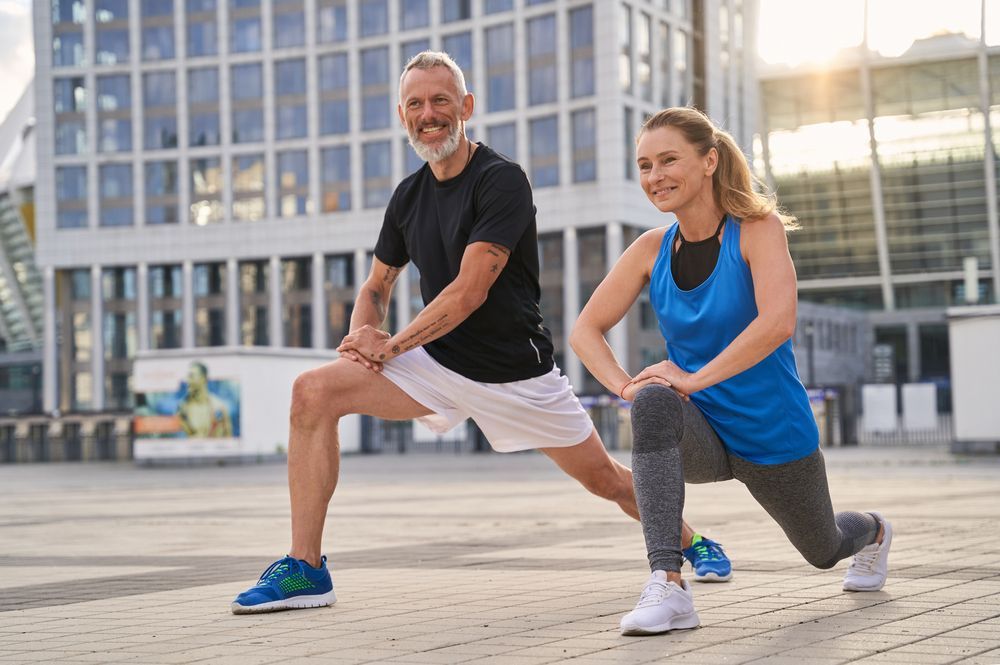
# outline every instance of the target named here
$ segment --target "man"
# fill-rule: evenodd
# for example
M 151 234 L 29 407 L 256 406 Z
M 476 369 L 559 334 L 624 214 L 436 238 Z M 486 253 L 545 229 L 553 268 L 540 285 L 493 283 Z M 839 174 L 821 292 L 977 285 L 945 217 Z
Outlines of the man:
M 446 431 L 471 416 L 497 452 L 537 448 L 594 494 L 618 503 L 624 512 L 638 520 L 630 470 L 611 458 L 567 382 L 553 362 L 551 338 L 539 311 L 537 236 L 531 190 L 522 168 L 483 145 L 469 142 L 463 130 L 475 107 L 461 71 L 447 54 L 425 51 L 409 61 L 400 79 L 398 114 L 415 150 L 428 163 L 400 183 L 389 202 L 370 273 L 357 298 L 349 332 L 340 346 L 341 359 L 299 376 L 293 387 L 288 467 L 292 512 L 292 545 L 288 555 L 267 569 L 256 586 L 239 595 L 231 606 L 235 614 L 329 605 L 336 600 L 321 548 L 322 529 L 339 471 L 337 421 L 343 415 L 360 413 L 387 419 L 418 419 L 437 431 Z M 380 330 L 394 284 L 403 266 L 411 259 L 420 271 L 424 308 L 406 328 L 392 336 Z M 728 562 L 716 544 L 714 548 L 716 568 Z M 695 534 L 685 529 L 686 544 Z
M 232 437 L 232 422 L 227 405 L 220 399 L 209 392 L 207 368 L 203 363 L 195 361 L 190 364 L 189 368 L 186 394 L 179 404 L 177 412 L 183 430 L 188 437 L 205 438 Z

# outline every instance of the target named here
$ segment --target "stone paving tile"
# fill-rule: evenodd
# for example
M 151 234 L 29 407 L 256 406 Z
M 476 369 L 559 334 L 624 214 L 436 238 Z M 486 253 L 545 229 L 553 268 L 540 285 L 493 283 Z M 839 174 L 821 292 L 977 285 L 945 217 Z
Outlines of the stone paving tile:
M 774 663 L 1000 663 L 1000 461 L 987 459 L 958 463 L 935 451 L 828 450 L 827 463 L 836 507 L 879 507 L 897 527 L 887 586 L 876 594 L 845 594 L 839 588 L 845 562 L 826 572 L 804 564 L 777 528 L 737 482 L 689 487 L 686 516 L 698 529 L 725 544 L 737 567 L 730 584 L 693 584 L 702 629 L 644 638 L 618 636 L 617 621 L 633 605 L 647 575 L 641 530 L 613 506 L 589 496 L 539 455 L 346 458 L 327 527 L 339 602 L 331 609 L 233 617 L 227 604 L 287 547 L 287 490 L 281 465 L 150 470 L 121 465 L 0 466 L 5 502 L 0 509 L 0 663 L 277 663 L 522 664 Z M 964 543 L 961 567 L 942 532 Z M 37 571 L 44 584 L 23 584 L 24 571 Z M 259 534 L 260 542 L 247 542 L 246 533 Z

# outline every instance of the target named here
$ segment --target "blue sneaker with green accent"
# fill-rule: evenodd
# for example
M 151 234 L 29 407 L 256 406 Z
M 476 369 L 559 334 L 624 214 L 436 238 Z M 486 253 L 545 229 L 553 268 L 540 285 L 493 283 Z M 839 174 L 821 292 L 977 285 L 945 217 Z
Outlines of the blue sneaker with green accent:
M 730 580 L 732 576 L 732 564 L 719 543 L 695 534 L 692 539 L 692 546 L 681 551 L 684 557 L 690 562 L 695 573 L 695 580 L 702 582 L 724 582 Z
M 332 580 L 326 565 L 327 558 L 323 555 L 320 568 L 315 568 L 304 561 L 287 556 L 271 564 L 264 572 L 255 586 L 238 595 L 231 605 L 231 609 L 234 614 L 243 614 L 269 612 L 290 609 L 310 608 L 328 606 L 336 602 Z

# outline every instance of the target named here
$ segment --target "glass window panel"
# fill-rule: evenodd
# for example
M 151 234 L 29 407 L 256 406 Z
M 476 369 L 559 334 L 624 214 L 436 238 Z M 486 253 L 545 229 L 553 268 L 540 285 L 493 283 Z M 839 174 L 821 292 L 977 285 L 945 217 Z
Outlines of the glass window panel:
M 556 115 L 531 120 L 529 126 L 531 149 L 531 174 L 532 182 L 535 187 L 555 186 L 559 184 L 559 155 L 558 122 Z
M 85 166 L 70 166 L 66 167 L 56 167 L 57 228 L 82 228 L 88 226 L 87 211 L 87 170 Z
M 428 0 L 400 0 L 400 21 L 402 29 L 406 30 L 424 27 L 428 26 L 430 17 L 429 6 Z
M 472 89 L 473 55 L 472 36 L 471 32 L 464 32 L 455 34 L 442 36 L 442 50 L 449 54 L 462 70 L 468 91 Z
M 387 0 L 360 0 L 359 15 L 360 19 L 359 34 L 362 37 L 384 34 L 388 31 L 388 5 Z
M 232 180 L 233 202 L 232 215 L 234 221 L 255 221 L 263 218 L 265 214 L 264 177 L 264 155 L 256 154 L 250 155 L 237 155 L 232 158 Z
M 61 66 L 81 66 L 86 64 L 85 52 L 83 44 L 83 36 L 82 32 L 63 32 L 55 35 L 52 42 L 53 50 L 53 65 L 58 67 Z
M 273 27 L 274 31 L 273 42 L 275 48 L 287 48 L 305 46 L 305 21 L 303 11 L 276 13 L 273 20 Z
M 486 29 L 485 36 L 486 46 L 485 50 L 487 79 L 487 108 L 489 112 L 513 109 L 516 105 L 515 90 L 514 55 L 510 45 L 514 43 L 513 27 L 510 23 Z
M 487 131 L 488 138 L 487 139 L 489 146 L 494 150 L 516 162 L 517 160 L 516 124 L 512 122 L 489 127 Z
M 449 22 L 464 20 L 471 18 L 471 0 L 442 0 L 442 22 L 446 23 Z
M 99 222 L 101 226 L 128 226 L 133 224 L 132 207 L 132 169 L 131 164 L 104 164 L 99 167 L 99 184 L 100 206 Z
M 213 104 L 219 102 L 219 76 L 218 69 L 214 67 L 204 67 L 206 68 L 189 69 L 188 74 L 188 101 L 192 104 Z
M 210 56 L 218 53 L 218 41 L 217 26 L 215 20 L 203 20 L 193 21 L 189 20 L 187 27 L 187 54 L 189 57 Z
M 391 146 L 389 141 L 377 141 L 363 144 L 364 194 L 364 208 L 378 208 L 386 205 L 391 195 L 392 188 L 391 175 Z
M 575 98 L 593 95 L 595 91 L 594 74 L 593 31 L 593 9 L 589 5 L 571 11 L 569 15 L 570 25 L 571 71 L 571 96 Z
M 513 0 L 485 0 L 484 5 L 484 14 L 490 14 L 514 10 L 513 9 Z
M 343 42 L 347 40 L 347 12 L 346 8 L 347 0 L 320 0 L 318 9 L 317 26 L 317 40 L 319 44 Z
M 124 20 L 128 18 L 128 0 L 95 0 L 95 22 L 102 23 Z
M 527 21 L 527 48 L 529 87 L 529 104 L 534 105 L 555 102 L 558 90 L 556 54 L 557 41 L 555 15 L 545 15 Z
M 261 51 L 262 45 L 261 20 L 259 16 L 235 18 L 231 24 L 231 51 L 235 53 L 254 52 Z
M 300 59 L 288 60 L 275 62 L 275 86 L 276 92 L 279 96 L 288 95 L 306 95 L 306 68 L 304 59 Z
M 321 102 L 320 115 L 320 133 L 324 135 L 339 134 L 345 134 L 350 131 L 349 114 L 349 101 L 346 99 L 339 99 L 335 100 L 325 100 Z
M 99 111 L 131 111 L 131 94 L 130 77 L 126 75 L 114 75 L 97 77 L 97 103 Z
M 222 186 L 222 176 L 221 161 L 218 157 L 192 159 L 190 163 L 190 176 L 191 222 L 199 226 L 222 221 L 224 217 L 221 198 Z
M 145 167 L 146 224 L 173 224 L 179 222 L 178 193 L 178 176 L 177 163 L 173 161 L 146 162 Z
M 110 28 L 98 28 L 95 32 L 95 60 L 97 64 L 110 65 L 128 62 L 129 57 L 129 34 L 127 28 L 114 29 Z
M 351 209 L 351 178 L 350 149 L 348 145 L 321 149 L 322 187 L 322 212 L 332 212 Z
M 309 198 L 308 153 L 304 150 L 277 152 L 278 210 L 279 217 L 288 217 L 307 214 L 312 211 Z
M 141 0 L 141 12 L 143 17 L 166 16 L 173 16 L 174 12 L 174 4 L 173 0 Z
M 411 59 L 419 53 L 430 49 L 430 40 L 426 38 L 404 42 L 400 46 L 400 71 L 402 71 Z
M 259 62 L 232 66 L 232 78 L 231 83 L 233 100 L 259 100 L 262 96 L 262 66 Z
M 233 113 L 233 143 L 250 143 L 259 142 L 264 140 L 264 121 L 263 110 L 259 108 L 236 110 Z
M 572 113 L 573 154 L 574 182 L 596 181 L 596 112 L 592 109 L 583 109 Z
M 147 26 L 142 29 L 142 60 L 151 61 L 174 58 L 174 26 Z
M 189 114 L 189 145 L 196 146 L 219 145 L 221 138 L 221 133 L 219 116 L 218 112 L 200 113 L 193 112 Z
M 61 23 L 82 24 L 86 21 L 86 10 L 84 0 L 53 0 L 52 5 L 53 16 L 52 14 L 53 23 L 57 24 Z

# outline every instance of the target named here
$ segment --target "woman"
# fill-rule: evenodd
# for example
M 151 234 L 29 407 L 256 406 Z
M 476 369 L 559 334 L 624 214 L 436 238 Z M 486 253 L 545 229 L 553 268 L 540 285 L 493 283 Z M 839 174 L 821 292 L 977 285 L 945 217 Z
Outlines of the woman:
M 778 214 L 773 197 L 756 193 L 746 160 L 731 137 L 696 109 L 674 108 L 658 112 L 645 123 L 637 140 L 637 161 L 643 190 L 658 211 L 675 214 L 678 222 L 646 232 L 625 252 L 584 308 L 571 336 L 571 345 L 592 374 L 610 390 L 632 403 L 634 484 L 652 573 L 634 610 L 621 620 L 622 635 L 651 634 L 700 625 L 688 584 L 681 577 L 680 527 L 685 481 L 699 483 L 736 479 L 742 481 L 810 564 L 823 569 L 855 554 L 844 581 L 845 591 L 877 591 L 885 582 L 892 527 L 877 513 L 833 512 L 814 418 L 795 366 L 790 339 L 796 323 L 796 276 L 784 236 L 795 220 Z M 670 358 L 630 376 L 619 364 L 603 335 L 624 316 L 646 284 Z

